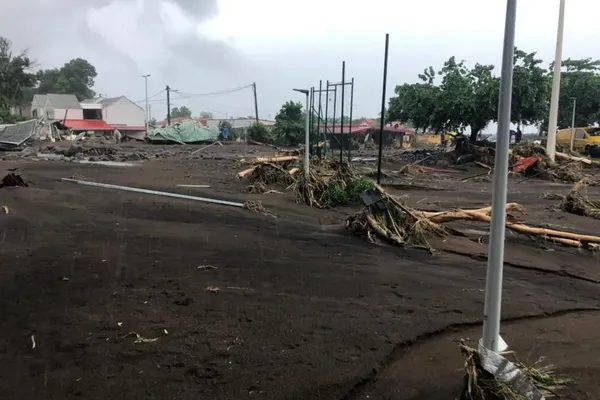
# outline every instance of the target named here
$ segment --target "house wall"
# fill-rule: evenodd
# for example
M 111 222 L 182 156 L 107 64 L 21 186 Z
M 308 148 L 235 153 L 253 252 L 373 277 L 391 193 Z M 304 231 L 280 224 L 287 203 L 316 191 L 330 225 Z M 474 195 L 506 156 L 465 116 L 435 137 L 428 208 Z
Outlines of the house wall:
M 56 119 L 59 120 L 67 119 L 78 120 L 82 120 L 83 118 L 83 110 L 81 109 L 60 109 L 56 108 L 58 109 L 54 109 L 54 116 L 52 116 L 52 112 L 50 112 L 50 118 Z M 65 112 L 66 114 L 66 119 L 65 116 Z
M 122 99 L 117 102 L 106 106 L 103 110 L 103 118 L 106 123 L 113 125 L 117 125 L 136 126 L 136 127 L 145 126 L 145 111 L 134 103 L 131 102 L 125 99 Z

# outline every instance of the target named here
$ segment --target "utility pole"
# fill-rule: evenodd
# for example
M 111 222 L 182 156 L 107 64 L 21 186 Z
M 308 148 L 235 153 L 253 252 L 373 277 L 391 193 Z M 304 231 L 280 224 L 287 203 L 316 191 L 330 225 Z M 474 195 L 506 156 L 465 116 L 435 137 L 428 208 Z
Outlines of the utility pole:
M 252 85 L 253 93 L 254 97 L 255 115 L 256 123 L 259 123 L 258 106 L 257 97 L 257 93 L 256 84 L 255 81 Z
M 344 139 L 344 111 L 345 89 L 345 61 L 342 61 L 342 82 L 341 105 L 341 115 L 340 134 L 341 140 L 340 157 L 339 161 L 341 166 L 343 160 L 343 153 L 345 140 Z M 347 142 L 349 143 L 349 138 Z
M 148 132 L 149 124 L 149 114 L 148 93 L 148 77 L 152 76 L 151 75 L 147 74 L 142 76 L 145 80 L 145 113 L 146 119 L 145 124 L 146 132 Z
M 167 84 L 166 88 L 167 98 L 167 126 L 170 126 L 171 121 L 171 117 L 170 98 L 170 88 Z
M 388 63 L 389 41 L 389 32 L 385 38 L 384 65 L 383 74 L 382 95 L 382 99 L 380 121 L 379 147 L 378 152 L 377 184 L 381 184 L 381 166 L 382 160 L 383 138 L 383 134 L 385 123 L 385 115 L 386 95 L 387 75 Z
M 546 153 L 551 160 L 554 160 L 556 148 L 556 134 L 560 89 L 561 72 L 562 62 L 562 51 L 564 27 L 565 5 L 565 0 L 560 0 L 557 38 L 555 56 L 551 101 L 549 119 L 547 143 Z
M 577 98 L 573 96 L 572 100 L 573 100 L 572 121 L 571 125 L 570 144 L 570 149 L 572 153 L 574 149 L 575 128 L 575 120 L 576 106 Z
M 490 226 L 490 231 L 483 322 L 483 333 L 482 342 L 485 348 L 495 352 L 506 350 L 499 347 L 501 341 L 499 335 L 500 329 L 504 249 L 506 217 L 507 188 L 509 163 L 508 159 L 510 138 L 509 133 L 512 95 L 513 65 L 517 0 L 508 0 L 507 3 L 501 73 L 496 150 L 494 167 L 495 173 L 493 179 L 492 206 L 492 218 Z

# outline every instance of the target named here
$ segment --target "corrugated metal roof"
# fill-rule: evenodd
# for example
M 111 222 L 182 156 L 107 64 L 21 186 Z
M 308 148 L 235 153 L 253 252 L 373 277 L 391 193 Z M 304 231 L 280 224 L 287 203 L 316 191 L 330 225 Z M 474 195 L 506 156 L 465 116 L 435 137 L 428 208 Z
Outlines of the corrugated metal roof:
M 64 125 L 70 128 L 74 131 L 110 131 L 114 130 L 114 128 L 102 120 L 70 120 L 68 119 L 64 121 Z
M 0 143 L 10 144 L 15 146 L 19 146 L 22 144 L 35 134 L 35 129 L 38 125 L 38 120 L 36 119 L 23 122 L 11 126 L 7 126 L 4 130 L 0 132 Z
M 47 94 L 47 96 L 54 108 L 59 109 L 81 109 L 81 106 L 75 95 L 71 94 Z

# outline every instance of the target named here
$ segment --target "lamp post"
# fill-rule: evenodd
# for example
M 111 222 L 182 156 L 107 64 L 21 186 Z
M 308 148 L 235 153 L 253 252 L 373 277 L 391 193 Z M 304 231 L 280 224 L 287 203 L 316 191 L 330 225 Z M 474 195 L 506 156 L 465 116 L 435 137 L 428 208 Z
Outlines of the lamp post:
M 305 89 L 293 89 L 294 91 L 299 92 L 305 94 L 306 98 L 305 123 L 305 138 L 304 161 L 304 170 L 306 178 L 308 179 L 309 169 L 309 114 L 310 110 L 309 109 L 309 95 L 310 91 Z
M 501 75 L 498 118 L 498 128 L 494 169 L 499 172 L 494 174 L 492 202 L 492 220 L 491 220 L 486 282 L 482 341 L 485 348 L 495 352 L 502 351 L 499 345 L 501 341 L 499 336 L 500 326 L 505 231 L 506 219 L 507 185 L 508 158 L 510 137 L 509 135 L 512 93 L 513 65 L 517 0 L 508 0 L 507 2 Z
M 575 123 L 576 103 L 577 99 L 578 98 L 574 97 L 572 98 L 573 102 L 572 119 L 571 127 L 570 142 L 570 150 L 573 151 L 574 149 L 575 128 Z
M 564 29 L 565 5 L 565 0 L 560 0 L 557 38 L 553 76 L 551 101 L 549 119 L 547 143 L 546 152 L 549 158 L 553 161 L 555 157 L 556 145 L 556 136 L 558 112 L 560 89 L 562 58 L 563 37 Z
M 152 76 L 151 75 L 147 74 L 142 76 L 145 80 L 145 123 L 146 133 L 148 132 L 149 124 L 149 116 L 148 95 L 148 77 Z

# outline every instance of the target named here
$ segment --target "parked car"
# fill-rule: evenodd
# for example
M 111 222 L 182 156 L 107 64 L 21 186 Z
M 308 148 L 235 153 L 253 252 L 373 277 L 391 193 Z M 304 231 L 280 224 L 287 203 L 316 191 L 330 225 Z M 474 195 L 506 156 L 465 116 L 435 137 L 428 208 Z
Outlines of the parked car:
M 588 154 L 597 152 L 597 149 L 600 145 L 600 127 L 580 127 L 578 128 L 572 128 L 562 129 L 557 132 L 556 141 L 557 144 L 566 148 L 570 147 L 572 131 L 574 134 L 573 142 L 575 150 L 585 151 Z

